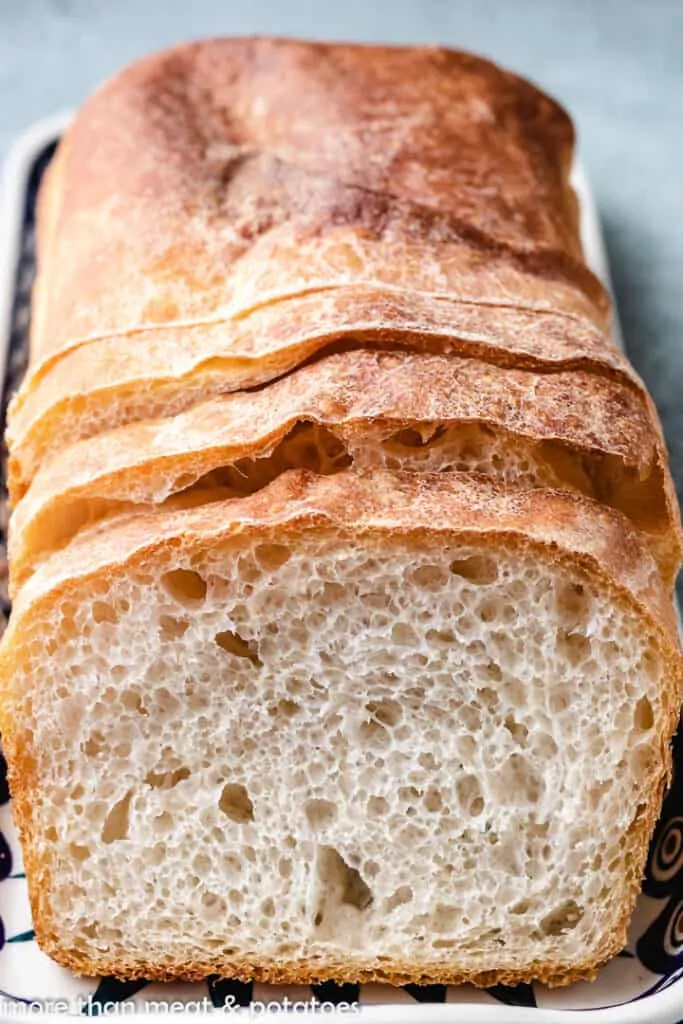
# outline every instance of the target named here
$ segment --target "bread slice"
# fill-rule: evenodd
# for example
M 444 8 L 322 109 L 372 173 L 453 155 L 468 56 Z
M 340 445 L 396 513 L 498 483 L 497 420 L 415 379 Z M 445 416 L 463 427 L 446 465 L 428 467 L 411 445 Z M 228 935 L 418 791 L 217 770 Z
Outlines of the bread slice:
M 573 130 L 567 114 L 533 86 L 481 59 L 439 48 L 330 46 L 286 40 L 209 40 L 154 56 L 117 76 L 86 104 L 62 143 L 41 195 L 38 229 L 39 270 L 33 305 L 31 368 L 9 415 L 12 499 L 17 502 L 42 462 L 68 443 L 124 423 L 176 413 L 210 396 L 264 384 L 337 345 L 367 345 L 443 351 L 545 370 L 585 366 L 643 387 L 609 338 L 609 297 L 582 259 L 575 197 L 569 182 Z
M 618 382 L 579 371 L 549 374 L 501 369 L 472 359 L 357 350 L 328 357 L 307 366 L 264 389 L 251 393 L 237 393 L 200 403 L 175 417 L 139 423 L 104 433 L 66 448 L 40 470 L 13 515 L 10 542 L 13 594 L 45 556 L 64 546 L 84 526 L 141 505 L 216 500 L 253 493 L 288 468 L 306 468 L 325 473 L 339 472 L 351 463 L 367 473 L 379 466 L 423 472 L 480 471 L 510 486 L 553 486 L 576 490 L 621 510 L 645 533 L 667 584 L 672 587 L 681 552 L 679 513 L 668 471 L 665 448 L 652 426 L 649 408 L 637 391 Z
M 234 323 L 161 327 L 96 341 L 62 355 L 48 368 L 31 369 L 10 408 L 7 436 L 11 452 L 9 481 L 13 503 L 18 501 L 41 464 L 69 444 L 115 426 L 179 412 L 208 397 L 261 386 L 313 359 L 347 348 L 374 348 L 445 353 L 480 359 L 498 365 L 547 371 L 581 369 L 621 380 L 643 395 L 645 388 L 606 334 L 589 322 L 553 312 L 461 303 L 413 292 L 363 287 L 334 289 L 326 293 L 275 303 Z
M 558 984 L 589 976 L 623 945 L 669 766 L 669 747 L 681 696 L 681 663 L 670 601 L 651 558 L 623 516 L 576 494 L 549 490 L 507 491 L 467 473 L 421 476 L 376 471 L 369 478 L 349 471 L 330 477 L 289 471 L 252 497 L 184 510 L 136 513 L 85 533 L 41 567 L 23 589 L 0 651 L 0 714 L 39 943 L 49 955 L 77 972 L 148 978 L 199 978 L 212 973 L 291 983 L 326 979 L 489 984 L 539 979 Z

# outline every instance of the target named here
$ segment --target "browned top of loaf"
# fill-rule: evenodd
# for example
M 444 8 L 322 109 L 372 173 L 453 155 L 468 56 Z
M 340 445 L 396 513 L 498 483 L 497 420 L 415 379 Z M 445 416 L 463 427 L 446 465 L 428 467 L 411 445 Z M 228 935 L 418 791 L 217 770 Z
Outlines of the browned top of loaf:
M 566 320 L 570 349 L 572 330 L 604 329 L 608 305 L 604 291 L 582 262 L 575 200 L 568 182 L 573 127 L 561 108 L 532 85 L 482 59 L 445 49 L 341 45 L 252 38 L 215 40 L 178 47 L 138 63 L 105 85 L 84 107 L 64 140 L 41 197 L 38 282 L 34 315 L 33 367 L 54 361 L 57 352 L 103 337 L 176 324 L 233 321 L 282 297 L 371 286 L 365 318 L 354 306 L 361 322 L 378 309 L 377 285 L 388 293 L 405 290 L 485 305 L 554 311 Z

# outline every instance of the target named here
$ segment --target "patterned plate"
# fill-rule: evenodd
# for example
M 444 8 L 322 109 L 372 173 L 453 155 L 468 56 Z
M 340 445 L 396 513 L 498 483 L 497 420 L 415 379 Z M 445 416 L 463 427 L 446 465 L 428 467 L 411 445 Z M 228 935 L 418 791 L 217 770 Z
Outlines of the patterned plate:
M 579 1021 L 601 1024 L 683 1024 L 683 728 L 675 742 L 675 777 L 653 840 L 643 890 L 632 924 L 627 948 L 601 972 L 595 984 L 579 983 L 565 989 L 550 990 L 541 985 L 497 986 L 486 991 L 436 985 L 398 989 L 377 985 L 334 985 L 276 987 L 211 977 L 203 983 L 166 985 L 78 978 L 52 963 L 37 947 L 34 938 L 19 845 L 12 821 L 3 760 L 0 754 L 0 1021 L 23 1014 L 45 1021 L 45 1014 L 100 1014 L 106 1012 L 196 1014 L 204 1010 L 242 1011 L 252 1018 L 292 1008 L 312 1018 L 314 1006 L 323 1019 L 350 1019 L 427 1024 L 438 1021 L 456 1024 L 569 1024 Z M 8 399 L 15 390 L 26 368 L 31 286 L 35 267 L 34 242 L 36 193 L 66 119 L 59 118 L 35 127 L 14 151 L 5 178 L 5 209 L 0 211 L 0 227 L 9 228 L 4 249 L 0 247 L 0 343 L 6 314 L 8 340 L 1 412 L 3 423 Z M 606 279 L 606 266 L 599 228 L 589 190 L 579 172 L 576 183 L 582 203 L 584 243 L 594 269 Z M 3 560 L 0 566 L 0 598 L 3 614 L 9 614 Z M 2 273 L 7 273 L 7 290 L 2 294 Z

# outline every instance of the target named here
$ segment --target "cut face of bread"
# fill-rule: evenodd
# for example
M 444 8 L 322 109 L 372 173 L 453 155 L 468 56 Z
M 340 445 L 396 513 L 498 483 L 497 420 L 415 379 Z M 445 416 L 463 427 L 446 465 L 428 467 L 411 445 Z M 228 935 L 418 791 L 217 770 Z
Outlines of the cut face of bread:
M 475 361 L 447 357 L 354 351 L 316 362 L 258 392 L 226 396 L 202 403 L 177 416 L 109 431 L 66 449 L 41 470 L 13 515 L 11 533 L 12 588 L 15 593 L 42 558 L 65 545 L 82 527 L 139 506 L 167 503 L 184 505 L 247 495 L 261 488 L 289 468 L 306 468 L 322 474 L 339 472 L 352 464 L 363 473 L 382 468 L 437 473 L 467 470 L 485 474 L 509 486 L 546 486 L 572 489 L 619 509 L 645 532 L 667 582 L 671 584 L 678 565 L 680 547 L 677 505 L 670 490 L 663 447 L 653 430 L 648 407 L 638 392 L 620 383 L 577 371 L 547 374 L 502 369 Z
M 0 654 L 1 714 L 39 939 L 50 956 L 81 972 L 165 978 L 224 974 L 305 982 L 319 978 L 493 982 L 587 977 L 622 945 L 668 766 L 667 753 L 680 693 L 680 666 L 669 604 L 653 562 L 621 516 L 566 493 L 536 490 L 512 494 L 464 475 L 424 478 L 376 471 L 371 481 L 350 471 L 330 478 L 289 472 L 262 491 L 241 501 L 131 516 L 74 541 L 67 552 L 44 564 L 23 589 Z

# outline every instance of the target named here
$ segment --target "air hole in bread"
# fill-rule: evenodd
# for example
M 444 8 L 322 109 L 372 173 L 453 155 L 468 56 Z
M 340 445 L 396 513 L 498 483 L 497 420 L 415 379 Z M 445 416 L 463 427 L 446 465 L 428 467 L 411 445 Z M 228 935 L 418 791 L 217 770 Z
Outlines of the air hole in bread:
M 555 937 L 564 934 L 576 927 L 584 914 L 584 909 L 573 900 L 569 900 L 562 903 L 541 920 L 540 929 L 542 935 Z
M 123 707 L 128 710 L 136 711 L 140 714 L 147 715 L 148 713 L 144 707 L 141 694 L 138 690 L 130 688 L 122 691 L 120 700 Z
M 510 908 L 510 913 L 517 916 L 527 914 L 530 908 L 530 904 L 528 900 L 522 900 L 513 904 Z
M 368 860 L 363 867 L 363 872 L 364 876 L 371 878 L 376 877 L 380 872 L 380 865 L 376 861 L 372 860 Z
M 172 487 L 173 492 L 180 492 L 192 486 L 196 481 L 196 476 L 189 472 L 178 475 L 173 482 Z
M 473 817 L 477 817 L 483 812 L 484 806 L 484 802 L 479 781 L 477 777 L 473 775 L 464 775 L 456 781 L 456 794 L 461 811 L 465 815 Z
M 386 726 L 392 727 L 397 725 L 401 720 L 403 713 L 400 704 L 396 701 L 389 699 L 375 702 L 370 702 L 365 705 L 367 712 L 378 722 Z
M 431 929 L 438 934 L 448 933 L 453 931 L 458 923 L 462 912 L 460 908 L 454 906 L 438 904 L 432 916 Z
M 427 810 L 432 813 L 442 810 L 443 806 L 443 801 L 441 791 L 436 787 L 433 786 L 428 788 L 424 796 L 424 803 Z
M 81 743 L 81 751 L 88 757 L 98 757 L 106 748 L 106 741 L 104 735 L 98 730 L 94 730 L 88 739 Z
M 304 811 L 309 824 L 314 830 L 325 827 L 333 822 L 337 815 L 337 809 L 334 803 L 328 800 L 322 799 L 311 799 L 305 804 Z
M 504 726 L 518 745 L 523 748 L 526 746 L 529 733 L 527 726 L 519 722 L 511 712 L 506 717 L 504 721 Z
M 637 703 L 634 714 L 634 723 L 635 727 L 638 731 L 645 732 L 649 731 L 654 726 L 654 715 L 651 703 L 647 697 L 642 697 Z
M 590 658 L 591 652 L 590 642 L 587 637 L 578 632 L 568 632 L 562 629 L 558 634 L 558 650 L 562 657 L 566 659 L 573 666 L 577 667 L 583 664 Z
M 212 860 L 208 855 L 202 852 L 194 854 L 191 864 L 192 870 L 200 877 L 206 874 L 212 867 Z
M 399 448 L 420 448 L 432 445 L 440 440 L 447 432 L 447 428 L 441 425 L 435 428 L 428 425 L 421 430 L 407 428 L 397 431 L 383 442 L 383 446 L 388 450 Z
M 481 709 L 472 703 L 461 708 L 460 713 L 460 719 L 467 730 L 472 734 L 476 734 L 481 732 L 483 723 L 482 718 Z
M 539 800 L 545 789 L 545 782 L 524 755 L 515 752 L 508 759 L 501 777 L 504 781 L 506 792 L 501 788 L 500 796 L 510 802 L 516 800 L 534 805 Z
M 164 811 L 153 818 L 152 827 L 156 835 L 160 836 L 171 833 L 175 824 L 173 816 L 168 811 Z
M 334 847 L 323 846 L 318 849 L 317 866 L 318 888 L 318 898 L 313 920 L 320 940 L 333 939 L 343 942 L 353 941 L 353 934 L 358 925 L 358 915 L 369 908 L 373 901 L 373 893 L 357 869 L 351 866 Z
M 422 796 L 422 792 L 417 787 L 412 785 L 408 786 L 399 786 L 397 793 L 400 800 L 412 804 Z
M 633 771 L 638 775 L 642 777 L 647 776 L 651 769 L 653 758 L 653 751 L 650 745 L 644 743 L 635 747 L 629 757 L 630 764 Z
M 510 609 L 503 606 L 496 599 L 492 598 L 481 603 L 479 607 L 479 616 L 482 622 L 487 623 L 493 622 L 497 619 L 503 619 L 503 621 L 509 618 L 509 613 Z
M 475 692 L 478 700 L 481 704 L 490 714 L 494 714 L 498 708 L 500 703 L 500 699 L 498 693 L 490 687 L 482 687 Z
M 266 543 L 255 546 L 254 557 L 261 567 L 266 570 L 272 571 L 279 568 L 288 561 L 292 553 L 290 548 L 282 544 L 270 543 Z
M 200 603 L 205 599 L 207 592 L 207 583 L 200 574 L 192 570 L 182 569 L 176 569 L 165 573 L 162 577 L 162 584 L 169 595 L 179 604 L 189 606 L 194 606 Z
M 301 705 L 295 701 L 288 699 L 281 699 L 275 704 L 270 706 L 268 710 L 271 716 L 285 718 L 291 718 L 301 712 Z
M 219 809 L 232 821 L 239 824 L 244 824 L 254 820 L 254 810 L 248 791 L 243 784 L 224 784 L 218 803 Z
M 389 746 L 391 741 L 389 734 L 385 726 L 373 718 L 360 724 L 358 732 L 360 742 L 369 747 L 383 749 Z
M 222 918 L 226 913 L 228 908 L 225 899 L 219 894 L 208 891 L 202 894 L 201 899 L 202 912 L 207 917 L 211 919 Z M 237 917 L 235 927 L 239 927 L 241 920 Z
M 215 635 L 215 641 L 217 645 L 225 651 L 235 656 L 249 660 L 256 667 L 262 667 L 262 663 L 253 647 L 251 643 L 235 632 L 227 630 L 220 632 Z
M 497 568 L 493 559 L 483 555 L 472 555 L 472 556 L 452 561 L 449 566 L 451 574 L 459 576 L 473 583 L 481 585 L 494 583 L 498 576 Z
M 442 566 L 425 564 L 412 571 L 409 575 L 409 581 L 419 587 L 429 590 L 438 590 L 445 586 L 448 578 L 445 570 Z
M 110 603 L 99 600 L 92 603 L 92 615 L 95 622 L 100 623 L 108 622 L 113 623 L 118 622 L 118 615 L 115 608 Z
M 368 812 L 371 817 L 375 817 L 382 818 L 389 810 L 389 803 L 383 796 L 369 796 L 367 804 Z
M 558 746 L 554 739 L 550 733 L 541 732 L 534 736 L 531 745 L 531 749 L 533 756 L 548 759 L 555 757 L 558 752 Z
M 190 473 L 181 474 L 170 489 L 170 504 L 187 507 L 198 502 L 220 500 L 224 498 L 246 496 L 264 488 L 284 472 L 293 468 L 305 468 L 323 476 L 339 472 L 351 465 L 352 459 L 343 442 L 326 428 L 304 420 L 298 423 L 271 450 L 238 459 L 231 463 L 213 468 L 198 478 Z
M 168 615 L 162 614 L 159 618 L 159 625 L 161 637 L 167 640 L 172 640 L 183 636 L 189 627 L 189 622 L 184 619 L 179 619 Z
M 156 789 L 166 790 L 174 788 L 176 785 L 190 777 L 191 773 L 187 767 L 183 766 L 172 771 L 158 772 L 151 771 L 147 773 L 144 780 L 146 784 Z
M 587 624 L 590 605 L 590 599 L 583 585 L 579 583 L 557 582 L 556 587 L 556 602 L 558 616 L 569 632 L 574 631 Z
M 588 802 L 590 807 L 595 810 L 599 808 L 605 795 L 609 792 L 612 787 L 612 780 L 605 780 L 605 781 L 597 783 L 591 786 L 588 792 Z
M 69 846 L 69 852 L 72 858 L 78 862 L 82 862 L 86 860 L 91 856 L 91 852 L 88 847 L 72 843 Z
M 408 904 L 413 901 L 414 897 L 413 889 L 407 885 L 402 885 L 395 890 L 384 902 L 384 909 L 389 913 L 400 907 Z
M 456 638 L 453 632 L 449 630 L 437 630 L 431 629 L 427 631 L 426 636 L 427 641 L 431 646 L 440 647 L 444 647 L 455 643 Z
M 419 638 L 414 628 L 406 622 L 399 622 L 392 625 L 391 638 L 393 642 L 406 647 L 413 647 L 419 645 Z
M 550 711 L 554 714 L 560 714 L 569 708 L 571 701 L 571 695 L 569 691 L 566 687 L 558 687 L 549 695 L 549 705 Z
M 110 844 L 116 841 L 124 840 L 128 837 L 129 825 L 129 808 L 132 797 L 132 792 L 130 789 L 121 799 L 112 806 L 104 822 L 101 834 L 102 843 Z

